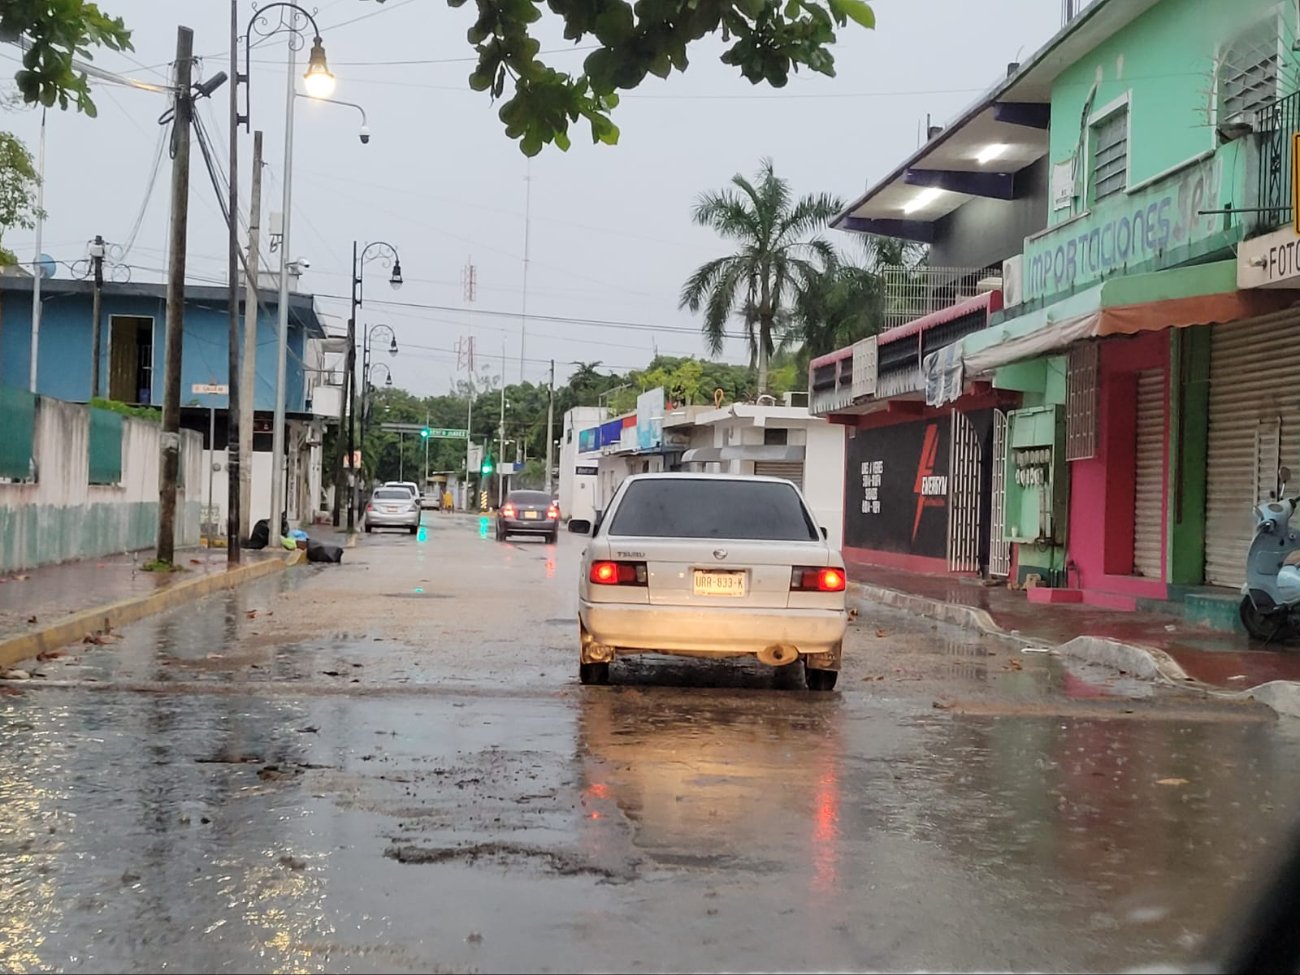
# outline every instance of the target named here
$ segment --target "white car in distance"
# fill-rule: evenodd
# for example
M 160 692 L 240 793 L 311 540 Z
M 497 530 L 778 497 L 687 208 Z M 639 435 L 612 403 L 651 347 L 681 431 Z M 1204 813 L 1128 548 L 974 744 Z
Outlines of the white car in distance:
M 569 530 L 591 535 L 581 563 L 579 585 L 580 677 L 583 684 L 608 683 L 610 662 L 622 655 L 650 652 L 713 658 L 751 655 L 774 668 L 803 662 L 806 685 L 813 690 L 833 690 L 841 663 L 842 642 L 847 626 L 845 569 L 841 553 L 826 540 L 798 489 L 786 479 L 754 476 L 672 473 L 633 476 L 625 480 L 595 524 L 571 520 Z

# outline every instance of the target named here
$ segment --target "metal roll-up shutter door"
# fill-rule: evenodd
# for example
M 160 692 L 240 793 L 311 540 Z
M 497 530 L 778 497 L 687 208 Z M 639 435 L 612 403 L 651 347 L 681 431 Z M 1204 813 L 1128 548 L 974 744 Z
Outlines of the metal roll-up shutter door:
M 1212 326 L 1207 467 L 1206 544 L 1206 583 L 1238 588 L 1244 579 L 1246 554 L 1253 531 L 1253 505 L 1276 490 L 1277 467 L 1284 464 L 1300 472 L 1300 343 L 1294 342 L 1300 314 L 1290 312 L 1245 322 Z
M 1162 577 L 1162 528 L 1165 520 L 1163 502 L 1165 439 L 1164 431 L 1165 397 L 1164 371 L 1159 369 L 1138 372 L 1136 395 L 1136 442 L 1134 532 L 1134 574 L 1156 580 Z
M 770 461 L 766 462 L 756 461 L 754 472 L 755 476 L 766 476 L 781 477 L 793 482 L 801 491 L 803 486 L 803 463 L 798 461 L 792 462 L 780 462 Z

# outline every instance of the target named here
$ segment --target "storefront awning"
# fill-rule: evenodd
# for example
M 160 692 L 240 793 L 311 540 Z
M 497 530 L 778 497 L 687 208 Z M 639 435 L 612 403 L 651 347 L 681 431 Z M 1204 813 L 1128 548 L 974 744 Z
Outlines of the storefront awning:
M 709 463 L 736 460 L 764 462 L 802 462 L 805 457 L 805 447 L 797 445 L 756 445 L 719 446 L 688 449 L 681 457 L 681 463 Z
M 1286 292 L 1240 291 L 1236 289 L 1236 260 L 1115 278 L 1049 306 L 984 329 L 926 357 L 922 366 L 928 404 L 935 407 L 960 397 L 966 377 L 989 373 L 1002 366 L 1062 352 L 1079 340 L 1198 325 L 1224 323 L 1277 311 L 1297 302 L 1295 295 Z

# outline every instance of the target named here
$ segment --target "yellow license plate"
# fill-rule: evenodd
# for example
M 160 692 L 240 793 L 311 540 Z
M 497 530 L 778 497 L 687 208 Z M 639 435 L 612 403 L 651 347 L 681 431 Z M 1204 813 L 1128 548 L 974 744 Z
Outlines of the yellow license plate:
M 539 518 L 539 514 L 537 511 L 533 511 L 529 510 L 523 512 L 523 518 L 527 520 L 535 520 Z
M 743 572 L 695 570 L 693 574 L 694 595 L 742 597 L 745 595 L 746 574 Z

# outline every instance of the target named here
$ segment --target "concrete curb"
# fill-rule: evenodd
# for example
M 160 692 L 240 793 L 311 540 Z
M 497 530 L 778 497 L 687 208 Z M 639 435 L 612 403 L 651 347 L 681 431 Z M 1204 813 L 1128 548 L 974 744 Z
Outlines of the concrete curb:
M 1122 671 L 1142 679 L 1159 681 L 1231 700 L 1253 699 L 1267 706 L 1281 716 L 1300 717 L 1300 682 L 1274 681 L 1241 690 L 1227 690 L 1202 683 L 1189 676 L 1171 655 L 1159 649 L 1088 635 L 1082 635 L 1050 648 L 1061 655 Z M 998 625 L 986 610 L 866 584 L 850 583 L 849 602 L 861 615 L 870 603 L 883 604 L 915 614 L 976 630 L 1026 647 L 1044 646 L 1044 642 L 1007 632 Z
M 210 572 L 200 576 L 179 579 L 154 592 L 71 614 L 47 626 L 0 641 L 0 666 L 8 667 L 46 651 L 58 649 L 81 641 L 87 634 L 114 629 L 216 592 L 231 589 L 250 581 L 284 569 L 288 561 L 278 556 L 223 571 Z

